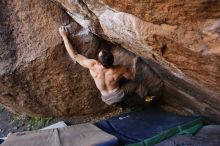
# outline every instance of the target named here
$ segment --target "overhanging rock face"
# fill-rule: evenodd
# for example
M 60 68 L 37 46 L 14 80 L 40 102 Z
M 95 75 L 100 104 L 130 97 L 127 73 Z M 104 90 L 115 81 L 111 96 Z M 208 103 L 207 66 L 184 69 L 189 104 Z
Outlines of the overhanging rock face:
M 31 115 L 59 116 L 77 114 L 88 114 L 102 111 L 107 113 L 108 109 L 101 101 L 97 90 L 89 74 L 88 70 L 84 69 L 70 60 L 57 30 L 60 25 L 65 25 L 70 23 L 74 28 L 73 34 L 79 35 L 70 37 L 73 44 L 79 52 L 91 58 L 96 58 L 97 50 L 106 42 L 96 36 L 101 37 L 108 41 L 113 43 L 106 46 L 112 48 L 116 57 L 116 63 L 131 63 L 134 54 L 130 53 L 122 48 L 122 47 L 142 57 L 142 61 L 138 65 L 139 70 L 138 75 L 139 80 L 152 90 L 160 84 L 160 79 L 164 81 L 163 96 L 164 101 L 175 107 L 181 107 L 185 109 L 217 121 L 220 121 L 220 15 L 220 0 L 213 1 L 209 0 L 199 1 L 181 1 L 177 0 L 171 1 L 138 1 L 133 0 L 127 1 L 105 0 L 53 0 L 53 2 L 45 0 L 13 1 L 4 0 L 0 2 L 0 42 L 1 46 L 0 51 L 0 102 L 7 107 L 14 111 Z M 61 10 L 62 7 L 65 11 Z
M 100 36 L 114 43 L 119 44 L 130 51 L 144 58 L 146 63 L 150 65 L 157 74 L 161 76 L 165 84 L 164 93 L 164 100 L 170 104 L 183 107 L 187 110 L 193 111 L 200 114 L 215 120 L 220 121 L 220 36 L 220 1 L 212 1 L 208 0 L 202 1 L 181 1 L 177 0 L 171 1 L 136 1 L 132 0 L 128 1 L 106 0 L 55 0 L 63 6 L 71 17 L 82 26 L 90 30 L 95 34 Z
M 42 0 L 38 1 L 33 0 L 27 1 L 11 1 L 4 0 L 0 2 L 1 21 L 0 30 L 1 35 L 0 42 L 1 47 L 0 50 L 0 102 L 5 106 L 13 111 L 26 114 L 33 116 L 39 115 L 48 116 L 65 116 L 75 114 L 87 114 L 97 112 L 105 111 L 107 108 L 98 97 L 98 91 L 95 87 L 95 85 L 87 70 L 72 62 L 65 50 L 62 39 L 59 34 L 58 31 L 59 26 L 71 23 L 75 29 L 75 33 L 81 32 L 81 28 L 77 23 L 73 22 L 63 10 L 50 1 L 46 1 Z M 85 55 L 91 58 L 97 54 L 98 41 L 91 33 L 89 34 L 72 38 L 71 40 L 76 47 L 81 49 L 80 52 Z
M 115 109 L 107 106 L 100 100 L 100 94 L 95 86 L 94 82 L 90 75 L 88 70 L 73 62 L 70 58 L 65 49 L 62 39 L 58 33 L 58 29 L 60 25 L 68 25 L 73 28 L 69 37 L 74 47 L 82 54 L 90 58 L 97 58 L 98 49 L 103 48 L 107 48 L 112 49 L 116 57 L 115 64 L 122 63 L 126 65 L 131 65 L 133 56 L 135 55 L 118 46 L 107 42 L 89 32 L 89 29 L 83 28 L 71 18 L 59 7 L 54 2 L 42 0 L 37 1 L 33 0 L 23 1 L 10 1 L 4 0 L 0 2 L 0 12 L 1 16 L 0 27 L 0 88 L 0 103 L 9 109 L 15 112 L 22 113 L 32 116 L 64 116 L 79 115 L 99 113 L 107 113 Z M 143 70 L 138 74 L 143 74 L 148 75 L 138 79 L 144 81 L 147 88 L 156 89 L 161 83 L 160 77 L 154 74 L 152 70 L 140 60 L 138 70 Z

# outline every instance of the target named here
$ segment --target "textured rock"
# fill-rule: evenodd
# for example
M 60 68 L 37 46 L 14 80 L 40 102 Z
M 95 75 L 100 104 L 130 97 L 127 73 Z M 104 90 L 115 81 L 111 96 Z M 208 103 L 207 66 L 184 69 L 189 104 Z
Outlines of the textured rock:
M 58 34 L 57 29 L 59 25 L 71 23 L 74 27 L 74 33 L 78 35 L 71 38 L 72 42 L 79 50 L 83 54 L 91 58 L 95 58 L 100 47 L 107 42 L 97 37 L 98 36 L 113 43 L 114 44 L 103 45 L 112 49 L 116 58 L 116 64 L 126 62 L 126 66 L 130 64 L 133 56 L 132 52 L 142 57 L 142 61 L 138 63 L 138 72 L 137 81 L 144 83 L 151 90 L 160 85 L 162 78 L 164 83 L 163 93 L 164 101 L 174 107 L 178 106 L 190 112 L 200 114 L 213 120 L 220 121 L 220 108 L 218 105 L 220 102 L 220 61 L 220 1 L 216 0 L 210 0 L 182 1 L 178 0 L 162 1 L 139 1 L 131 0 L 127 1 L 105 0 L 52 0 L 56 3 L 41 0 L 39 1 L 10 1 L 2 0 L 0 7 L 1 23 L 0 31 L 1 35 L 0 42 L 1 46 L 0 55 L 0 97 L 1 103 L 17 112 L 24 112 L 30 115 L 43 115 L 56 116 L 76 114 L 84 114 L 93 113 L 99 111 L 108 112 L 107 107 L 100 101 L 98 92 L 87 70 L 71 62 L 65 50 L 61 39 Z M 78 24 L 74 23 L 56 4 L 60 5 Z M 122 47 L 130 51 L 130 52 L 125 51 Z M 83 28 L 78 27 L 79 23 Z
M 74 63 L 69 57 L 65 49 L 61 38 L 58 33 L 58 27 L 61 25 L 68 25 L 71 31 L 70 39 L 73 45 L 77 48 L 80 53 L 85 55 L 90 58 L 97 58 L 98 49 L 107 48 L 113 50 L 116 59 L 115 64 L 124 63 L 124 60 L 127 60 L 125 65 L 131 65 L 134 54 L 131 53 L 117 46 L 107 42 L 102 39 L 95 36 L 86 29 L 82 28 L 76 23 L 62 10 L 52 2 L 48 1 L 36 1 L 1 1 L 1 23 L 0 28 L 1 32 L 0 45 L 1 43 L 0 66 L 0 100 L 2 104 L 12 111 L 30 115 L 31 116 L 41 115 L 42 116 L 65 116 L 81 114 L 106 113 L 112 109 L 108 107 L 100 100 L 99 93 L 87 69 L 83 68 L 79 65 Z M 140 60 L 139 63 L 143 70 L 137 72 L 147 74 L 146 81 L 150 77 L 150 81 L 154 81 L 154 83 L 145 84 L 147 88 L 153 88 L 156 86 L 161 85 L 161 81 L 158 76 L 154 74 L 152 70 Z M 156 91 L 151 92 L 153 95 Z
M 139 1 L 131 0 L 127 1 L 109 0 L 73 0 L 69 1 L 63 0 L 56 0 L 63 6 L 72 18 L 85 28 L 89 29 L 94 33 L 114 43 L 116 43 L 144 58 L 146 63 L 150 65 L 156 73 L 162 77 L 165 84 L 164 93 L 164 101 L 175 106 L 181 106 L 190 111 L 201 114 L 209 118 L 220 121 L 220 109 L 219 105 L 220 99 L 220 54 L 219 50 L 220 42 L 219 22 L 220 14 L 220 1 L 215 0 L 191 1 L 182 1 L 178 0 L 166 1 Z
M 0 99 L 1 103 L 8 107 L 13 111 L 30 115 L 61 116 L 76 114 L 86 114 L 104 110 L 107 109 L 98 97 L 98 92 L 87 70 L 72 62 L 66 52 L 61 38 L 58 33 L 58 27 L 71 22 L 76 29 L 76 33 L 81 30 L 80 26 L 74 22 L 57 6 L 53 2 L 41 0 L 39 1 L 31 0 L 33 1 L 0 1 L 1 22 L 0 29 L 1 36 L 0 41 L 1 47 L 0 52 Z M 92 58 L 97 53 L 96 49 L 98 46 L 98 40 L 91 34 L 78 36 L 71 39 L 75 46 L 81 48 L 80 52 Z

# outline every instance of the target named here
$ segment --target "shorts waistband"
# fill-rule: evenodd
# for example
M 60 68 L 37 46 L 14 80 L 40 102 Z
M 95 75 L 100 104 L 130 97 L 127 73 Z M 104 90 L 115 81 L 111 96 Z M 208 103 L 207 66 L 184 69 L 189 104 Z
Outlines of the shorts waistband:
M 114 89 L 113 89 L 111 93 L 107 93 L 105 94 L 101 93 L 103 97 L 104 96 L 109 96 L 113 95 L 117 92 L 121 90 L 120 89 L 119 87 Z

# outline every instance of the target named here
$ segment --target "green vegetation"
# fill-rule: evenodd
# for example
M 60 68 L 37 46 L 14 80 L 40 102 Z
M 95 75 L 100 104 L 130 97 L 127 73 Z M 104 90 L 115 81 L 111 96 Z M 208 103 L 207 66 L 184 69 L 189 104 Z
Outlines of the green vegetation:
M 10 124 L 14 124 L 17 125 L 19 123 L 24 123 L 29 130 L 35 130 L 40 129 L 49 125 L 49 122 L 53 119 L 51 118 L 34 117 L 25 117 L 17 115 L 13 115 L 11 119 L 11 120 Z
M 10 120 L 10 124 L 12 124 L 17 123 L 21 121 L 25 121 L 25 117 L 17 115 L 18 114 L 14 114 L 9 117 L 11 117 Z
M 29 119 L 28 118 L 27 124 L 27 128 L 29 128 L 33 130 L 35 130 L 48 126 L 49 122 L 53 119 L 51 118 L 43 118 L 37 117 L 33 117 Z

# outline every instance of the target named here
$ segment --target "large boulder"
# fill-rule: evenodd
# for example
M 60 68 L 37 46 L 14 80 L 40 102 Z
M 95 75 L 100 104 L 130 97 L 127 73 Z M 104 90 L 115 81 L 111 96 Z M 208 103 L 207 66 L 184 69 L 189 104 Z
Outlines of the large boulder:
M 220 121 L 220 52 L 220 1 L 216 0 L 209 0 L 183 1 L 179 0 L 169 1 L 139 1 L 133 0 L 127 1 L 105 0 L 56 0 L 67 12 L 72 18 L 82 26 L 95 34 L 121 46 L 142 57 L 145 61 L 164 81 L 164 99 L 167 103 L 177 107 L 182 107 L 188 111 L 203 115 L 216 121 Z
M 122 64 L 130 66 L 135 55 L 118 46 L 104 40 L 90 33 L 88 29 L 82 27 L 66 14 L 65 11 L 52 2 L 43 0 L 37 1 L 5 1 L 1 1 L 1 18 L 0 31 L 1 35 L 0 42 L 1 46 L 0 63 L 0 102 L 11 111 L 24 114 L 31 116 L 66 116 L 99 113 L 107 113 L 115 109 L 107 106 L 100 100 L 100 95 L 88 70 L 73 62 L 66 51 L 62 39 L 58 33 L 58 29 L 60 25 L 67 25 L 70 31 L 69 39 L 78 52 L 90 58 L 97 59 L 98 49 L 111 49 L 116 58 L 114 64 Z M 152 94 L 156 93 L 160 88 L 162 83 L 160 77 L 155 74 L 148 65 L 145 65 L 142 60 L 139 60 L 138 74 L 144 74 L 148 76 L 144 77 L 137 77 L 137 80 L 144 83 L 146 88 L 157 89 L 150 92 Z M 153 84 L 148 82 L 153 80 Z
M 65 50 L 62 39 L 58 33 L 58 29 L 60 25 L 65 25 L 71 23 L 75 30 L 75 34 L 84 30 L 76 23 L 59 7 L 50 1 L 41 0 L 37 1 L 33 0 L 23 1 L 11 1 L 3 0 L 0 3 L 1 22 L 0 20 L 0 42 L 1 46 L 0 51 L 0 102 L 9 109 L 15 112 L 27 114 L 33 116 L 39 115 L 48 116 L 63 116 L 75 114 L 87 114 L 97 112 L 105 111 L 107 108 L 98 97 L 98 92 L 92 79 L 89 74 L 88 70 L 83 68 L 71 60 Z M 98 39 L 88 32 L 87 35 L 81 35 L 70 38 L 75 47 L 80 48 L 79 52 L 93 59 L 97 53 Z
M 77 114 L 86 114 L 98 112 L 108 112 L 108 107 L 100 100 L 98 91 L 87 70 L 72 62 L 65 50 L 62 40 L 56 29 L 61 25 L 71 24 L 72 32 L 70 39 L 79 52 L 91 58 L 96 58 L 98 49 L 105 47 L 109 47 L 113 51 L 116 58 L 116 64 L 130 65 L 135 54 L 141 57 L 137 67 L 138 71 L 136 80 L 142 83 L 152 91 L 158 87 L 161 87 L 161 78 L 164 84 L 163 89 L 163 99 L 167 104 L 171 105 L 175 108 L 181 108 L 192 113 L 200 114 L 216 121 L 220 121 L 220 83 L 220 1 L 205 0 L 201 1 L 182 1 L 178 0 L 170 1 L 137 1 L 133 0 L 127 1 L 105 0 L 54 0 L 51 2 L 47 0 L 12 1 L 4 0 L 0 2 L 0 34 L 1 32 L 0 42 L 1 46 L 0 51 L 0 100 L 2 104 L 14 111 L 30 115 L 59 116 Z

